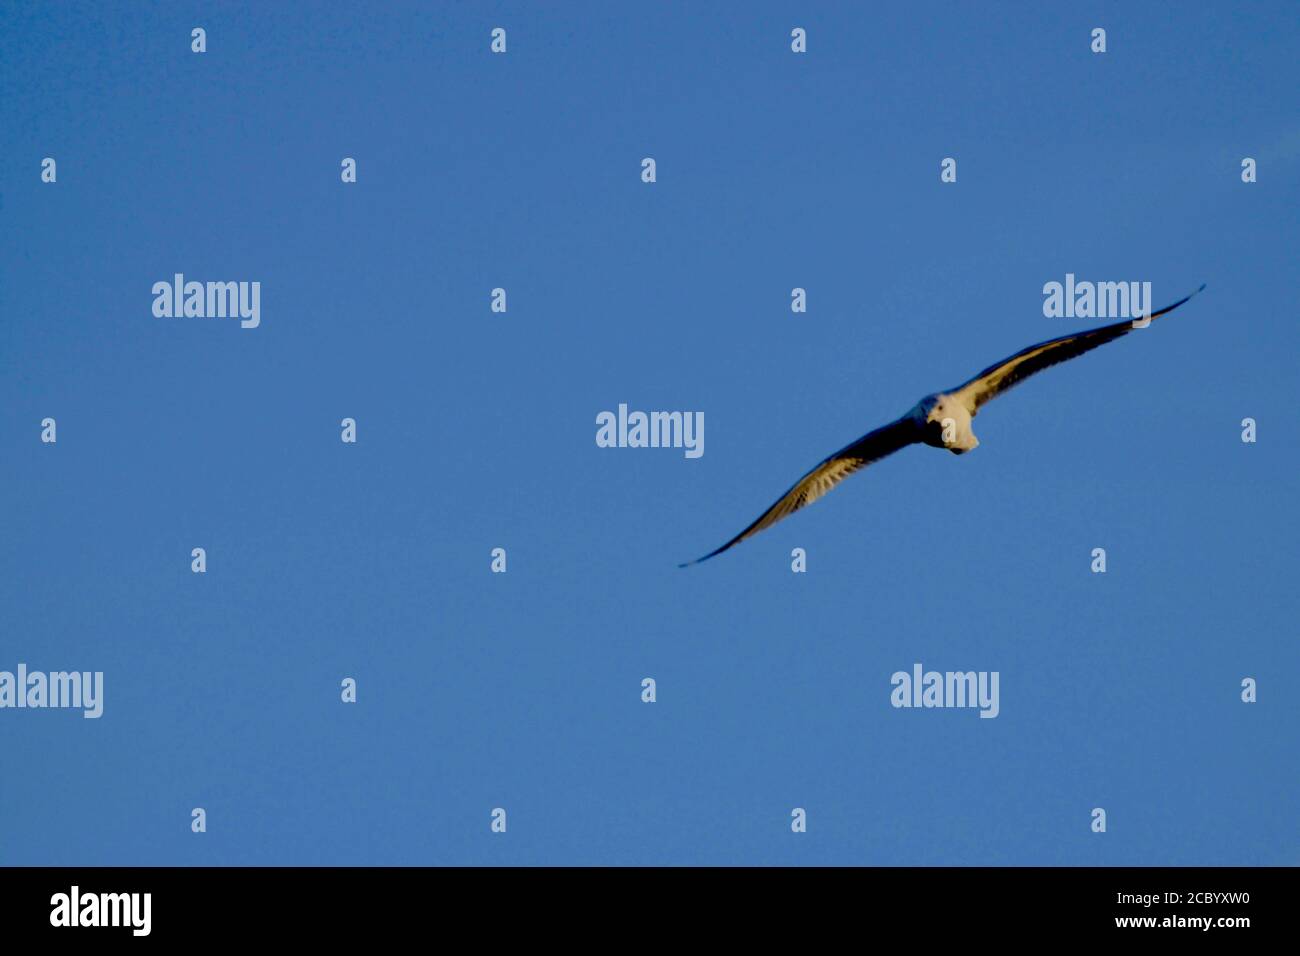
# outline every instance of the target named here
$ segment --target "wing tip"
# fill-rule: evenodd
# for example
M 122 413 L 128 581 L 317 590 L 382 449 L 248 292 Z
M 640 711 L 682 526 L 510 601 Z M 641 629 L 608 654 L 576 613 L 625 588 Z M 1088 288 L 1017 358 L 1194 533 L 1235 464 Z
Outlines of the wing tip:
M 1197 288 L 1175 302 L 1142 318 L 1149 319 L 1153 319 L 1167 314 L 1181 306 L 1206 289 L 1208 283 L 1201 283 Z
M 696 559 L 676 565 L 679 569 L 697 565 L 713 557 L 726 551 L 741 539 L 737 538 L 718 548 Z
M 702 563 L 720 552 L 716 551 L 693 560 L 688 561 L 677 565 L 679 569 L 690 567 Z

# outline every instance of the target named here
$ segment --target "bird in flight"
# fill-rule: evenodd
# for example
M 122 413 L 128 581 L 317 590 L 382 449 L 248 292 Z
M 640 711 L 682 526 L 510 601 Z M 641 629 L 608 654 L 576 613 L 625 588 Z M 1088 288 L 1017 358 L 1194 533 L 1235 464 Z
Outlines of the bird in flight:
M 819 463 L 751 524 L 725 544 L 698 559 L 678 565 L 683 568 L 707 560 L 771 526 L 826 494 L 849 475 L 911 444 L 921 443 L 962 455 L 980 444 L 971 429 L 971 422 L 984 404 L 1040 371 L 1083 354 L 1120 337 L 1135 327 L 1134 320 L 1123 321 L 1071 334 L 1030 346 L 987 368 L 957 388 L 925 396 L 899 419 L 875 429 Z M 1173 311 L 1205 288 L 1203 283 L 1198 289 L 1169 306 L 1143 317 L 1143 323 Z

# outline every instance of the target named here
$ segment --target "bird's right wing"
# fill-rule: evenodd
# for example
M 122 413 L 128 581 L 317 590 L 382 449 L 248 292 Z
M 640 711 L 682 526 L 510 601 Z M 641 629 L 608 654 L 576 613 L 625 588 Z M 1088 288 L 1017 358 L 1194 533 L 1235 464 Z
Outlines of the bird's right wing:
M 951 393 L 963 401 L 971 415 L 975 415 L 982 405 L 1034 374 L 1054 365 L 1081 355 L 1126 334 L 1134 327 L 1131 319 L 1082 331 L 1033 345 L 985 369 Z M 1204 284 L 1195 291 L 1169 306 L 1150 314 L 1147 319 L 1154 319 L 1173 311 L 1205 288 Z
M 911 416 L 907 416 L 876 429 L 826 459 L 808 473 L 748 527 L 722 546 L 696 560 L 678 566 L 684 567 L 704 561 L 767 528 L 826 494 L 845 478 L 869 464 L 921 440 L 922 433 Z

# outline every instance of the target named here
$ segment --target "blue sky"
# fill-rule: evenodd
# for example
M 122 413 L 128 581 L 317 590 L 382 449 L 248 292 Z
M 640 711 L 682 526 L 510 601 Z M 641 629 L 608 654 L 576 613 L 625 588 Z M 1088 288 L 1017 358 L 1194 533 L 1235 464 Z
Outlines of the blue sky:
M 0 864 L 1297 864 L 1297 654 L 1296 216 L 1300 174 L 1300 26 L 1291 4 L 896 4 L 622 4 L 218 5 L 6 4 L 0 23 L 0 669 L 103 670 L 106 712 L 1 710 Z M 741 529 L 810 466 L 849 441 L 1022 346 L 1093 323 L 1043 317 L 1042 285 L 1065 277 L 1152 281 L 1158 306 L 1206 281 L 1208 291 L 1168 320 L 1037 378 L 983 410 L 969 456 L 913 447 L 851 479 L 819 503 L 701 567 L 676 569 Z M 151 284 L 179 272 L 192 279 L 261 281 L 261 325 L 152 316 Z M 919 661 L 928 669 L 999 671 L 1002 712 L 892 709 L 890 675 Z M 704 411 L 706 451 L 596 448 L 595 416 L 624 402 L 634 409 Z M 505 56 L 487 50 L 492 27 L 509 31 Z M 340 679 L 358 680 L 358 703 L 339 702 Z M 958 182 L 939 183 L 940 160 L 957 158 Z M 508 573 L 489 572 L 492 548 L 508 549 Z M 489 832 L 491 808 L 507 809 L 508 833 Z M 358 183 L 340 182 L 342 157 L 358 159 Z M 207 549 L 208 573 L 190 573 L 191 548 Z M 207 29 L 208 53 L 190 53 L 192 27 Z M 1258 680 L 1259 703 L 1240 702 L 1242 678 Z M 507 289 L 508 313 L 488 310 L 493 287 Z M 807 28 L 808 53 L 789 51 L 794 26 Z M 58 444 L 40 443 L 44 417 L 58 420 Z M 807 288 L 808 313 L 790 312 L 793 287 Z M 339 441 L 342 418 L 357 419 L 358 443 Z M 190 832 L 191 808 L 207 810 L 208 833 Z M 1107 833 L 1090 832 L 1091 808 L 1107 809 Z M 793 807 L 807 809 L 808 833 L 790 832 Z M 57 158 L 57 183 L 39 181 L 44 156 Z M 1107 549 L 1107 574 L 1089 572 L 1094 547 Z M 794 547 L 807 549 L 808 573 L 790 573 Z M 1089 51 L 1094 26 L 1107 29 L 1107 53 Z M 1240 441 L 1242 418 L 1258 420 L 1258 442 Z M 1245 156 L 1258 160 L 1258 183 L 1240 181 Z M 641 678 L 657 680 L 658 701 L 641 703 Z M 645 156 L 657 159 L 657 183 L 640 182 Z

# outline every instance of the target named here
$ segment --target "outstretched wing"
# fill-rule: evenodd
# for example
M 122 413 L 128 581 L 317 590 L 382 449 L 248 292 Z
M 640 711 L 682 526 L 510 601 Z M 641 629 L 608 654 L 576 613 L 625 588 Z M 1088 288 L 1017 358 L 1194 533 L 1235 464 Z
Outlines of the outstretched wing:
M 1051 366 L 1079 356 L 1126 334 L 1133 328 L 1131 319 L 1057 338 L 1031 346 L 988 368 L 950 393 L 962 400 L 970 414 L 975 415 L 982 405 L 1034 374 Z M 1153 319 L 1173 311 L 1205 288 L 1203 283 L 1198 289 L 1173 304 L 1149 315 Z
M 804 476 L 756 520 L 727 543 L 698 559 L 678 566 L 684 567 L 704 561 L 767 528 L 826 494 L 845 478 L 869 464 L 921 439 L 921 432 L 911 417 L 904 417 L 874 430 L 826 459 Z

